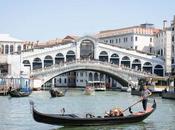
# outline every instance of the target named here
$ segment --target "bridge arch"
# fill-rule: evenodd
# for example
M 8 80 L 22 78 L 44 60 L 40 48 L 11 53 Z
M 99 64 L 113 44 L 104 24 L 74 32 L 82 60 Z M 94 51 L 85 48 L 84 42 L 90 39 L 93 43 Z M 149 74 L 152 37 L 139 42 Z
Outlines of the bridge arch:
M 119 58 L 118 54 L 115 53 L 111 55 L 110 62 L 111 64 L 115 64 L 119 65 Z
M 141 61 L 138 59 L 134 59 L 132 63 L 132 69 L 139 70 L 141 70 Z
M 71 50 L 69 50 L 66 55 L 66 61 L 69 62 L 75 60 L 76 58 L 75 52 Z
M 30 61 L 28 60 L 24 60 L 23 63 L 24 66 L 31 66 L 30 63 Z
M 55 60 L 55 64 L 65 63 L 64 62 L 64 55 L 62 53 L 58 53 L 57 55 L 56 53 Z
M 85 39 L 81 41 L 80 46 L 80 59 L 94 59 L 94 42 L 93 41 L 88 39 Z
M 126 67 L 130 68 L 130 58 L 128 56 L 124 56 L 121 61 L 121 65 Z
M 37 58 L 34 59 L 32 65 L 33 63 L 33 70 L 37 69 L 41 69 L 42 67 L 42 63 L 41 59 L 37 57 Z
M 99 61 L 108 62 L 108 53 L 105 51 L 101 51 L 99 55 Z
M 164 70 L 162 65 L 156 65 L 154 68 L 154 73 L 158 75 L 159 76 L 163 76 Z
M 52 56 L 48 55 L 46 57 L 45 55 L 44 62 L 44 67 L 48 67 L 53 65 L 53 60 Z
M 152 64 L 149 62 L 145 62 L 143 65 L 143 71 L 148 73 L 152 74 L 153 68 Z

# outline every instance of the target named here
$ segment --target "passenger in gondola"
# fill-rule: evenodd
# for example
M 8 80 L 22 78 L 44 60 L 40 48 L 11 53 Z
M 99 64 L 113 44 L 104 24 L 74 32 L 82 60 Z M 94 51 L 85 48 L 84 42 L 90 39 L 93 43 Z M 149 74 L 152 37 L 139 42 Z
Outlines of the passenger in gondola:
M 124 116 L 124 115 L 121 109 L 119 108 L 115 108 L 109 111 L 110 112 L 105 112 L 105 116 L 114 117 L 119 117 Z

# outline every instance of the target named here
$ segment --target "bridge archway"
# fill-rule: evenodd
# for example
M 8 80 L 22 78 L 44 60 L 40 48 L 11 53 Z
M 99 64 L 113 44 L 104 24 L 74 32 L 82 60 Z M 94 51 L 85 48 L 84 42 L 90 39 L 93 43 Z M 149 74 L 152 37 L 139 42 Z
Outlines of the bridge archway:
M 30 66 L 30 61 L 28 60 L 24 60 L 23 62 L 24 66 L 26 66 L 30 67 L 31 65 Z
M 156 65 L 154 69 L 154 73 L 158 75 L 159 76 L 163 76 L 164 69 L 163 68 L 161 65 Z
M 101 53 L 100 51 L 99 60 L 99 61 L 108 62 L 108 53 L 106 51 L 102 51 Z
M 130 68 L 130 58 L 128 56 L 124 56 L 121 61 L 121 65 L 126 67 Z
M 58 53 L 57 55 L 56 53 L 55 60 L 55 64 L 65 63 L 64 62 L 64 55 L 62 53 Z
M 110 62 L 111 64 L 115 64 L 119 65 L 119 56 L 115 53 L 111 55 Z
M 71 50 L 67 52 L 66 57 L 66 61 L 68 62 L 72 61 L 76 59 L 75 52 Z
M 42 67 L 42 62 L 40 58 L 35 58 L 33 61 L 33 70 L 37 69 L 41 69 Z
M 53 65 L 53 58 L 49 55 L 47 55 L 44 59 L 44 67 L 48 67 Z
M 152 74 L 152 69 L 153 71 L 152 67 L 153 68 L 152 64 L 149 62 L 145 62 L 143 65 L 143 71 L 147 72 L 148 73 Z
M 94 59 L 94 44 L 91 40 L 87 39 L 86 39 L 82 41 L 80 45 L 80 59 L 92 59 L 90 60 Z
M 139 70 L 141 70 L 141 61 L 139 59 L 135 59 L 134 61 L 133 59 L 132 65 L 132 69 Z

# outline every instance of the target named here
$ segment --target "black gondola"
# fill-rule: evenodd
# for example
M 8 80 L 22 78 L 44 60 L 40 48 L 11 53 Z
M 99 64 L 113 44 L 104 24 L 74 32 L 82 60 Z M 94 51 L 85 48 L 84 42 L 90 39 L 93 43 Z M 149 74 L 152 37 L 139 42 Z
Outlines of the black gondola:
M 9 94 L 11 97 L 26 97 L 30 95 L 32 91 L 28 91 L 26 92 L 22 91 L 19 89 L 14 89 L 10 91 Z
M 166 91 L 162 91 L 162 96 L 161 94 L 162 98 L 169 99 L 175 99 L 175 92 L 171 92 L 167 91 L 166 93 Z
M 67 90 L 61 91 L 63 90 L 55 89 L 50 89 L 49 91 L 51 95 L 51 97 L 60 97 L 64 96 Z
M 131 123 L 140 122 L 147 118 L 156 108 L 156 102 L 154 101 L 153 105 L 148 107 L 148 108 L 147 112 L 140 112 L 132 113 L 126 116 L 114 117 L 106 116 L 102 117 L 100 116 L 94 117 L 96 116 L 91 116 L 91 115 L 87 117 L 80 117 L 74 114 L 46 114 L 38 112 L 34 107 L 34 103 L 32 102 L 29 103 L 32 105 L 33 117 L 35 121 L 42 123 L 55 125 L 68 126 L 85 126 L 102 125 L 115 125 L 127 123 Z

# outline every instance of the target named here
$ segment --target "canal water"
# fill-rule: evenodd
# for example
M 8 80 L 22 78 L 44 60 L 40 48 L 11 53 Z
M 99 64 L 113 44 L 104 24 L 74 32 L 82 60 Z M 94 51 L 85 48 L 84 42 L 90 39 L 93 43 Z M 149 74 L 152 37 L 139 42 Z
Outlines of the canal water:
M 162 99 L 161 97 L 157 97 L 151 97 L 149 103 L 151 104 L 154 98 L 156 99 L 157 104 L 157 108 L 155 112 L 149 117 L 142 122 L 138 123 L 118 125 L 104 126 L 99 126 L 77 127 L 67 127 L 57 126 L 39 123 L 34 121 L 32 117 L 31 109 L 30 108 L 29 101 L 32 100 L 35 102 L 35 108 L 41 112 L 48 113 L 61 113 L 61 108 L 65 108 L 66 113 L 74 113 L 84 117 L 86 113 L 91 113 L 97 116 L 103 116 L 105 112 L 114 107 L 119 107 L 124 109 L 131 105 L 140 99 L 139 97 L 130 95 L 130 93 L 114 91 L 97 92 L 92 96 L 83 95 L 83 90 L 72 89 L 67 91 L 66 95 L 63 97 L 51 98 L 48 91 L 41 91 L 33 92 L 29 97 L 19 98 L 12 98 L 8 96 L 0 96 L 0 130 L 129 130 L 175 130 L 175 101 L 173 100 Z M 142 105 L 141 106 L 141 102 L 132 108 L 133 111 L 142 110 Z

